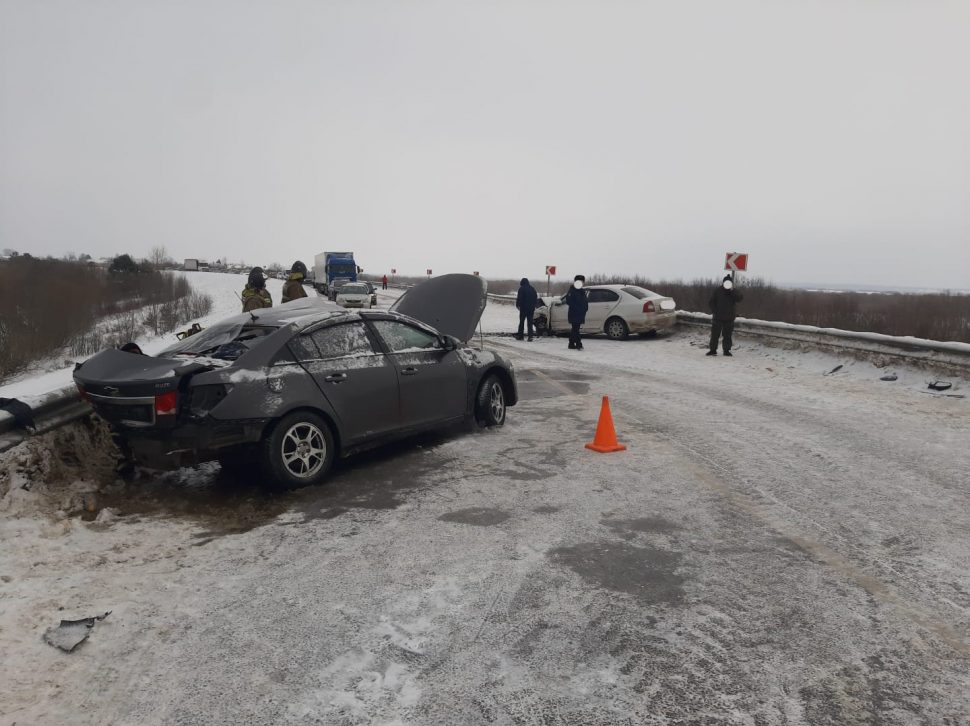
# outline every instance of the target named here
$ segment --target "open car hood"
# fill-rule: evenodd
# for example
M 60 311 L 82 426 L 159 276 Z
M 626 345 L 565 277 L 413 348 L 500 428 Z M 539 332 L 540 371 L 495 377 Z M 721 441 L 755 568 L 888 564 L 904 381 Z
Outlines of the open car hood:
M 481 277 L 465 274 L 447 274 L 421 283 L 409 289 L 391 306 L 391 310 L 418 320 L 466 343 L 472 338 L 487 303 L 487 283 Z

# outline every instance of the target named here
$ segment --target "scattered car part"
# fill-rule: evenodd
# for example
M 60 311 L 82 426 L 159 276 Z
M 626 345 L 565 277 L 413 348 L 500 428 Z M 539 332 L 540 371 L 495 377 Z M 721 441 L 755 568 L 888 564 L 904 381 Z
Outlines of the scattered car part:
M 949 382 L 941 381 L 937 380 L 932 382 L 928 384 L 928 388 L 938 391 L 944 391 L 950 389 L 953 385 Z
M 12 415 L 16 426 L 32 432 L 37 428 L 33 417 L 33 411 L 29 405 L 15 398 L 0 398 L 0 409 L 6 411 Z
M 105 619 L 112 611 L 107 611 L 102 615 L 76 620 L 61 620 L 59 625 L 48 629 L 43 636 L 44 641 L 50 645 L 68 653 L 72 652 L 82 643 L 86 640 L 97 622 Z

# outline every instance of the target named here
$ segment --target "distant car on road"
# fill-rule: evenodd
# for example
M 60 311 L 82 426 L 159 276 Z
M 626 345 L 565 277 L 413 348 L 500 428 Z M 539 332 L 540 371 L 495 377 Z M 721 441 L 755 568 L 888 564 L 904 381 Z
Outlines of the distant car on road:
M 367 285 L 363 283 L 347 283 L 338 288 L 336 299 L 336 303 L 342 307 L 347 308 L 362 308 L 369 309 L 373 307 L 372 302 L 372 295 Z
M 641 287 L 630 285 L 597 285 L 584 288 L 589 307 L 581 333 L 587 335 L 604 333 L 611 339 L 624 340 L 632 333 L 647 335 L 670 329 L 676 322 L 676 304 L 674 300 Z M 534 323 L 539 334 L 549 333 L 553 334 L 569 332 L 570 326 L 567 317 L 568 309 L 561 297 L 542 297 L 535 312 Z
M 371 303 L 372 307 L 376 307 L 378 303 L 377 293 L 376 288 L 374 284 L 368 281 L 364 281 L 363 284 L 367 285 L 369 291 L 371 295 Z
M 445 275 L 408 290 L 389 311 L 348 311 L 315 296 L 229 318 L 180 341 L 153 357 L 109 349 L 77 366 L 73 377 L 81 393 L 124 441 L 135 463 L 152 468 L 171 469 L 217 458 L 229 470 L 261 471 L 266 478 L 287 488 L 313 484 L 325 479 L 334 459 L 405 436 L 471 419 L 484 426 L 502 426 L 508 407 L 518 402 L 513 366 L 496 353 L 467 347 L 487 302 L 485 283 L 472 275 Z
M 328 288 L 328 296 L 331 301 L 336 301 L 337 296 L 341 287 L 347 284 L 350 284 L 351 281 L 345 278 L 337 278 L 332 281 Z

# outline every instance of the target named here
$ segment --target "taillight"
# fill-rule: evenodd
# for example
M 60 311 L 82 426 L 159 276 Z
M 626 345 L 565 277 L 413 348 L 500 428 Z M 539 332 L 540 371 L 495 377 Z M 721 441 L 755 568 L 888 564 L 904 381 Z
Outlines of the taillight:
M 156 416 L 166 416 L 175 415 L 177 411 L 177 391 L 170 391 L 169 393 L 160 394 L 155 396 L 155 412 Z
M 649 300 L 644 303 L 642 311 L 644 313 L 651 313 L 655 312 L 655 308 L 654 304 L 652 300 Z

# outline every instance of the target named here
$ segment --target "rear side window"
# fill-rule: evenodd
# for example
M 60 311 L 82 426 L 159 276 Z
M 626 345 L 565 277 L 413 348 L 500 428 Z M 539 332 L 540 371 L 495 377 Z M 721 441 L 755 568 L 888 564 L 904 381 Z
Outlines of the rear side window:
M 322 358 L 326 359 L 373 354 L 375 352 L 370 340 L 365 323 L 360 322 L 330 326 L 316 330 L 310 335 L 319 350 Z
M 297 360 L 302 361 L 317 360 L 322 357 L 319 350 L 309 334 L 303 334 L 292 339 L 289 344 Z
M 396 352 L 419 349 L 435 349 L 441 347 L 437 337 L 427 332 L 401 322 L 386 320 L 377 320 L 373 324 L 391 351 Z
M 619 295 L 615 292 L 611 290 L 601 289 L 590 289 L 588 296 L 588 303 L 616 302 L 619 298 Z
M 364 323 L 358 322 L 326 327 L 298 336 L 291 341 L 290 346 L 299 361 L 336 359 L 343 357 L 369 355 L 375 352 Z
M 622 291 L 638 299 L 643 299 L 657 297 L 657 295 L 651 291 L 638 287 L 623 287 Z

